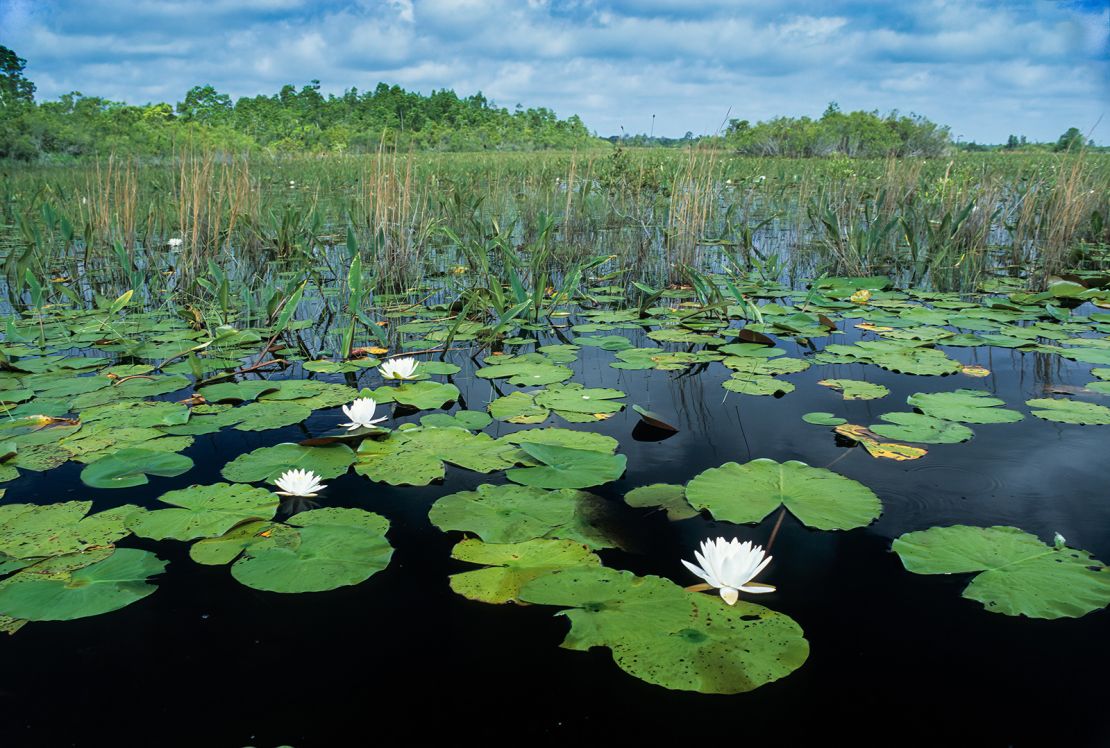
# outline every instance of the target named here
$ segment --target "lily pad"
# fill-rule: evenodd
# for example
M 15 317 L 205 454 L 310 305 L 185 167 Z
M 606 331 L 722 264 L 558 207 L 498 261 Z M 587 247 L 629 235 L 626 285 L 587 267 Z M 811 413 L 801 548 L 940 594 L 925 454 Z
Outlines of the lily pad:
M 636 488 L 626 494 L 624 500 L 629 506 L 641 508 L 657 507 L 666 511 L 668 519 L 673 521 L 691 518 L 699 515 L 699 511 L 691 507 L 686 498 L 684 486 L 675 484 L 658 483 Z
M 782 504 L 807 526 L 825 530 L 850 529 L 868 525 L 880 515 L 882 507 L 878 497 L 864 485 L 824 468 L 815 468 L 798 461 L 779 462 L 761 457 L 743 465 L 733 462 L 704 471 L 693 479 L 686 488 L 686 496 L 692 506 L 698 509 L 708 509 L 715 519 L 739 523 L 757 523 Z
M 429 512 L 430 522 L 442 530 L 455 530 L 473 533 L 488 543 L 516 543 L 539 538 L 574 540 L 594 548 L 612 547 L 614 543 L 591 521 L 597 508 L 604 500 L 586 492 L 569 489 L 551 490 L 508 484 L 497 485 L 483 484 L 473 491 L 459 492 L 442 497 L 435 502 Z
M 278 496 L 265 489 L 239 484 L 218 483 L 210 485 L 196 485 L 168 492 L 159 497 L 159 501 L 176 507 L 136 513 L 130 523 L 130 529 L 138 536 L 161 540 L 167 539 L 186 540 L 217 537 L 239 524 L 249 520 L 264 520 L 272 518 L 279 504 Z
M 273 483 L 283 472 L 293 469 L 310 470 L 325 479 L 335 478 L 346 473 L 355 460 L 355 452 L 345 444 L 330 444 L 326 446 L 304 446 L 292 443 L 284 443 L 269 447 L 263 447 L 238 456 L 221 469 L 221 475 L 227 480 L 237 482 L 256 482 L 265 481 Z
M 803 415 L 802 418 L 805 422 L 816 425 L 829 426 L 837 426 L 847 423 L 846 419 L 839 417 L 827 412 L 811 412 Z
M 1040 398 L 1026 401 L 1027 405 L 1032 409 L 1032 414 L 1041 419 L 1070 424 L 1091 425 L 1110 425 L 1110 408 L 1097 404 L 1057 398 Z
M 743 600 L 731 608 L 715 597 L 687 592 L 670 581 L 653 576 L 641 577 L 603 567 L 585 567 L 551 572 L 526 583 L 519 594 L 522 600 L 537 604 L 569 606 L 563 613 L 572 625 L 562 647 L 582 651 L 598 646 L 609 647 L 618 666 L 636 678 L 671 689 L 726 694 L 745 692 L 788 675 L 804 663 L 810 650 L 800 627 L 787 616 Z
M 288 538 L 283 542 L 249 544 L 231 568 L 232 577 L 246 586 L 260 590 L 283 593 L 319 592 L 360 583 L 387 566 L 394 551 L 385 536 L 390 524 L 384 517 L 358 509 L 329 508 L 312 510 L 295 515 L 287 523 L 297 528 L 296 538 Z
M 965 598 L 979 601 L 991 612 L 1048 619 L 1075 618 L 1110 605 L 1110 569 L 1085 551 L 1070 548 L 1061 543 L 1055 547 L 1045 544 L 1036 537 L 1017 528 L 1005 526 L 981 527 L 955 525 L 904 534 L 893 542 L 893 549 L 900 557 L 906 569 L 917 574 L 946 574 L 979 572 L 963 592 Z
M 451 575 L 449 581 L 451 588 L 457 593 L 469 599 L 489 603 L 500 604 L 516 600 L 523 585 L 531 580 L 557 569 L 600 565 L 600 559 L 584 545 L 574 541 L 538 538 L 518 543 L 490 544 L 474 539 L 463 540 L 453 548 L 452 558 L 486 566 L 487 568 Z
M 927 444 L 950 444 L 966 441 L 974 437 L 974 432 L 966 426 L 954 422 L 915 413 L 894 412 L 879 416 L 887 424 L 874 424 L 869 427 L 871 431 L 888 438 Z
M 410 382 L 395 386 L 386 385 L 372 391 L 364 390 L 359 395 L 363 397 L 371 397 L 379 404 L 393 402 L 420 410 L 427 410 L 439 408 L 457 400 L 460 394 L 458 388 L 452 384 L 427 381 Z
M 592 450 L 571 448 L 547 444 L 525 442 L 520 445 L 521 449 L 542 465 L 535 467 L 514 468 L 506 471 L 506 477 L 515 482 L 528 486 L 544 488 L 582 488 L 599 485 L 618 479 L 625 472 L 627 460 L 624 455 L 600 453 Z
M 462 428 L 419 427 L 390 433 L 386 439 L 366 439 L 360 445 L 356 454 L 355 471 L 373 480 L 394 485 L 426 485 L 445 476 L 445 462 L 476 472 L 488 473 L 509 468 L 518 463 L 521 455 L 516 446 L 482 433 L 474 434 Z
M 87 485 L 96 488 L 124 488 L 147 484 L 149 474 L 164 477 L 174 477 L 187 471 L 193 467 L 193 461 L 188 457 L 172 453 L 136 448 L 124 449 L 92 462 L 83 469 L 80 476 L 82 481 Z
M 124 607 L 153 593 L 158 588 L 149 582 L 149 578 L 163 571 L 166 563 L 148 551 L 125 548 L 117 549 L 106 558 L 71 572 L 37 573 L 35 566 L 26 569 L 0 583 L 0 614 L 19 620 L 42 621 L 70 620 L 107 613 Z
M 125 505 L 92 515 L 86 516 L 92 505 L 92 501 L 70 501 L 44 505 L 26 504 L 0 504 L 0 554 L 17 559 L 39 558 L 82 552 L 92 548 L 108 546 L 131 533 L 126 526 L 128 519 L 139 508 L 133 505 Z
M 858 380 L 844 379 L 826 379 L 818 381 L 818 384 L 842 392 L 844 400 L 870 400 L 885 397 L 891 391 L 883 385 Z
M 978 390 L 959 389 L 954 392 L 928 393 L 917 393 L 907 398 L 907 403 L 922 411 L 926 415 L 945 420 L 963 423 L 982 424 L 1018 422 L 1024 418 L 1020 412 L 999 407 L 1004 404 L 1003 400 L 993 397 L 989 393 Z

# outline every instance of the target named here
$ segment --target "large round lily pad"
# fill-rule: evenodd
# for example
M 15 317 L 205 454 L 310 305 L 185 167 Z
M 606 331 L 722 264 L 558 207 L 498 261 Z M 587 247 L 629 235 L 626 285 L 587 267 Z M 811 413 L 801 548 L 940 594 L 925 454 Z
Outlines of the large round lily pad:
M 740 523 L 757 523 L 782 504 L 807 526 L 825 530 L 850 529 L 867 525 L 880 515 L 882 507 L 878 497 L 864 485 L 825 468 L 815 468 L 798 461 L 777 462 L 762 457 L 742 465 L 732 462 L 705 471 L 694 478 L 687 487 L 686 496 L 692 506 L 699 509 L 708 509 L 716 519 Z
M 946 574 L 979 572 L 963 592 L 964 597 L 981 602 L 987 610 L 1013 616 L 1024 615 L 1033 618 L 1075 618 L 1110 605 L 1110 568 L 1085 551 L 1069 548 L 1060 541 L 1054 548 L 1018 528 L 1005 526 L 981 527 L 955 525 L 904 534 L 893 542 L 893 549 L 900 557 L 906 569 L 917 574 Z
M 298 527 L 297 536 L 280 543 L 253 543 L 245 547 L 243 556 L 232 565 L 231 572 L 234 578 L 246 586 L 261 590 L 284 593 L 318 592 L 360 583 L 387 566 L 394 550 L 385 537 L 389 524 L 385 517 L 358 509 L 327 508 L 308 511 L 294 516 L 288 524 Z
M 656 577 L 641 577 L 603 567 L 584 567 L 547 573 L 523 585 L 519 599 L 533 603 L 571 607 L 563 612 L 572 624 L 562 647 L 584 651 L 596 646 L 609 647 L 618 666 L 636 678 L 671 689 L 727 694 L 749 691 L 790 674 L 804 663 L 810 650 L 799 625 L 787 616 L 743 600 L 731 608 L 717 597 L 687 592 L 672 582 Z
M 117 549 L 104 559 L 72 571 L 36 572 L 36 566 L 26 569 L 0 583 L 0 615 L 29 621 L 69 620 L 111 612 L 143 598 L 156 591 L 156 586 L 148 582 L 149 577 L 161 573 L 166 563 L 148 551 L 124 548 Z

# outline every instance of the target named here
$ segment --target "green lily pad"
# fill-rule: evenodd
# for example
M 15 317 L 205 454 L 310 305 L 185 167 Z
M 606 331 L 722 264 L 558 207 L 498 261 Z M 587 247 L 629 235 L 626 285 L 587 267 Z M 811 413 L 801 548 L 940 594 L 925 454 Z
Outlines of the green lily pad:
M 668 518 L 673 521 L 691 518 L 699 515 L 699 511 L 690 506 L 685 494 L 685 489 L 682 485 L 658 483 L 636 488 L 624 495 L 624 501 L 630 506 L 640 508 L 658 507 L 666 511 Z
M 944 420 L 976 424 L 1009 423 L 1020 421 L 1024 418 L 1020 412 L 998 407 L 1004 404 L 1003 400 L 990 396 L 987 392 L 976 390 L 960 389 L 953 392 L 931 393 L 917 393 L 907 398 L 907 403 L 922 411 L 926 415 Z
M 429 512 L 429 520 L 443 531 L 454 530 L 473 533 L 488 543 L 517 543 L 538 538 L 566 539 L 598 548 L 612 547 L 614 543 L 591 522 L 598 507 L 604 500 L 586 492 L 569 489 L 550 490 L 509 484 L 496 485 L 482 484 L 473 491 L 459 492 L 442 497 L 435 502 Z
M 131 514 L 139 510 L 135 505 L 125 505 L 87 516 L 92 501 L 69 501 L 45 505 L 25 504 L 0 504 L 0 554 L 18 559 L 46 557 L 82 552 L 92 548 L 108 546 L 130 534 L 126 524 Z
M 585 546 L 574 541 L 538 538 L 518 543 L 490 544 L 474 539 L 462 540 L 452 550 L 452 558 L 489 567 L 482 569 L 451 575 L 448 580 L 453 591 L 469 599 L 488 603 L 499 604 L 515 601 L 524 583 L 557 569 L 600 565 L 600 559 Z
M 221 469 L 221 475 L 227 480 L 237 482 L 255 482 L 266 481 L 272 483 L 285 471 L 293 469 L 310 470 L 324 479 L 335 478 L 346 473 L 355 460 L 355 452 L 344 444 L 331 444 L 324 446 L 304 446 L 293 443 L 284 443 L 269 447 L 263 447 L 238 456 Z
M 358 509 L 327 508 L 308 511 L 295 515 L 287 523 L 297 528 L 297 539 L 288 538 L 284 542 L 248 544 L 243 551 L 243 556 L 231 566 L 232 576 L 245 586 L 260 590 L 283 593 L 319 592 L 360 583 L 387 566 L 394 551 L 385 536 L 390 524 L 384 517 Z
M 395 386 L 382 386 L 373 391 L 363 390 L 360 396 L 373 398 L 379 404 L 393 402 L 420 410 L 427 410 L 439 408 L 457 400 L 460 394 L 458 388 L 452 384 L 427 381 L 410 382 Z
M 864 381 L 847 379 L 824 379 L 817 383 L 841 392 L 844 400 L 870 400 L 885 397 L 891 391 L 885 386 Z
M 1040 398 L 1026 401 L 1034 416 L 1046 420 L 1064 423 L 1087 425 L 1110 425 L 1110 408 L 1092 403 L 1054 398 Z
M 82 471 L 80 477 L 86 485 L 96 488 L 122 488 L 148 484 L 148 474 L 164 477 L 174 477 L 187 471 L 193 467 L 193 461 L 188 457 L 172 453 L 136 448 L 127 448 L 99 459 L 87 465 Z
M 545 444 L 599 452 L 607 454 L 613 454 L 619 445 L 617 439 L 601 434 L 554 427 L 538 429 L 528 429 L 520 431 L 501 437 L 501 441 L 507 442 L 515 445 L 530 444 Z
M 218 537 L 239 524 L 249 520 L 264 520 L 272 518 L 279 504 L 278 496 L 265 489 L 239 484 L 218 483 L 210 485 L 195 485 L 163 494 L 158 500 L 175 508 L 146 511 L 133 515 L 129 528 L 138 536 L 161 540 L 167 539 L 186 540 Z
M 443 428 L 450 427 L 464 428 L 473 431 L 478 431 L 487 427 L 492 421 L 491 416 L 483 411 L 462 410 L 453 414 L 441 413 L 433 413 L 420 417 L 420 425 Z
M 823 530 L 851 529 L 868 525 L 880 515 L 882 507 L 878 497 L 864 485 L 824 468 L 815 468 L 798 461 L 779 462 L 762 457 L 742 465 L 732 462 L 703 472 L 690 481 L 685 494 L 692 506 L 698 509 L 708 509 L 715 519 L 739 523 L 757 523 L 782 505 L 808 526 Z
M 762 396 L 787 394 L 795 390 L 795 386 L 791 383 L 768 376 L 741 374 L 734 374 L 732 378 L 726 380 L 721 384 L 725 389 L 736 393 Z
M 509 377 L 510 384 L 526 386 L 538 386 L 565 381 L 573 376 L 573 370 L 568 367 L 547 362 L 533 362 L 509 361 L 509 362 L 483 367 L 476 372 L 476 376 L 483 378 L 500 378 Z
M 601 453 L 586 449 L 575 449 L 556 445 L 524 442 L 519 447 L 532 458 L 542 464 L 536 467 L 513 468 L 506 472 L 506 477 L 515 482 L 528 486 L 544 488 L 582 488 L 599 485 L 618 479 L 626 469 L 627 458 L 623 455 Z
M 124 607 L 153 593 L 157 588 L 148 581 L 150 577 L 163 572 L 166 563 L 148 551 L 125 548 L 117 549 L 106 558 L 71 572 L 58 572 L 51 574 L 35 573 L 36 566 L 26 569 L 0 583 L 0 613 L 13 619 L 35 621 L 70 620 L 107 613 Z
M 536 404 L 532 396 L 523 392 L 517 391 L 491 401 L 488 407 L 491 416 L 497 420 L 525 424 L 540 423 L 546 420 L 550 414 L 550 409 Z
M 897 440 L 931 444 L 950 444 L 966 441 L 974 437 L 974 433 L 968 426 L 922 414 L 894 412 L 879 416 L 887 424 L 874 424 L 869 427 L 871 431 L 885 437 Z
M 983 527 L 955 525 L 904 534 L 893 542 L 893 549 L 900 557 L 906 569 L 916 574 L 946 574 L 979 572 L 963 592 L 963 597 L 981 602 L 989 611 L 1014 616 L 1020 615 L 1043 619 L 1075 618 L 1110 605 L 1110 569 L 1085 551 L 1069 548 L 1061 542 L 1055 547 L 1048 546 L 1036 537 L 1017 528 L 1005 526 Z
M 535 604 L 570 606 L 563 613 L 572 625 L 562 647 L 582 651 L 598 646 L 609 647 L 618 667 L 636 678 L 671 689 L 724 694 L 745 692 L 786 676 L 804 664 L 810 650 L 800 627 L 787 616 L 742 600 L 731 608 L 715 597 L 687 592 L 670 581 L 651 576 L 641 577 L 603 567 L 583 567 L 547 573 L 523 585 L 519 598 Z
M 366 439 L 360 445 L 356 454 L 355 471 L 373 480 L 394 485 L 426 485 L 445 476 L 444 462 L 476 472 L 488 473 L 512 467 L 520 459 L 520 452 L 514 444 L 495 439 L 484 433 L 474 434 L 462 428 L 442 428 L 421 427 L 391 432 L 386 439 Z
M 805 422 L 816 425 L 829 426 L 837 426 L 847 423 L 846 419 L 839 417 L 827 412 L 811 412 L 803 415 L 802 418 Z

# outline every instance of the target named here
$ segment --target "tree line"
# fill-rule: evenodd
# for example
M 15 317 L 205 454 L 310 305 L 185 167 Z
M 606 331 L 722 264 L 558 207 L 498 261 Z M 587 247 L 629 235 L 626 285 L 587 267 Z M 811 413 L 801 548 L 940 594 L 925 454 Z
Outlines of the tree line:
M 425 95 L 381 82 L 371 91 L 346 90 L 342 95 L 322 94 L 317 79 L 299 89 L 289 84 L 273 95 L 233 98 L 210 85 L 195 86 L 176 104 L 131 105 L 73 91 L 52 101 L 35 101 L 35 85 L 24 74 L 26 62 L 10 49 L 0 45 L 0 158 L 23 160 L 85 156 L 111 152 L 148 155 L 168 154 L 185 145 L 239 151 L 261 149 L 273 152 L 368 152 L 386 143 L 392 148 L 450 151 L 568 149 L 602 144 L 576 114 L 561 120 L 550 108 L 498 107 L 480 93 L 461 98 L 452 90 L 435 90 Z M 819 157 L 941 156 L 956 150 L 1073 150 L 1091 145 L 1077 128 L 1071 128 L 1054 143 L 1034 144 L 1012 134 L 1004 145 L 990 146 L 952 141 L 950 128 L 915 114 L 843 111 L 833 102 L 819 118 L 781 117 L 755 123 L 733 118 L 723 134 L 698 138 L 689 132 L 681 139 L 636 135 L 613 136 L 606 141 L 627 146 L 679 147 L 702 141 L 754 156 Z

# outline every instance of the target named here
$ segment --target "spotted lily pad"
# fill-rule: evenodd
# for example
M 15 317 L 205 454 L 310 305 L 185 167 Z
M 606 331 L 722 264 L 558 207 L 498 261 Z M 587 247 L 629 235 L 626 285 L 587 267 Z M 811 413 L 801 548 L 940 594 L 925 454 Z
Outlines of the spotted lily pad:
M 452 551 L 452 558 L 486 566 L 487 568 L 451 575 L 449 581 L 451 588 L 457 593 L 471 600 L 497 604 L 515 601 L 524 583 L 557 569 L 600 565 L 600 559 L 583 544 L 570 540 L 560 540 L 539 538 L 518 543 L 492 544 L 473 539 L 461 540 Z
M 604 500 L 586 492 L 569 489 L 551 490 L 508 484 L 496 485 L 482 484 L 473 491 L 459 492 L 442 497 L 435 502 L 429 512 L 430 522 L 444 531 L 455 530 L 473 533 L 488 543 L 517 543 L 538 538 L 568 539 L 597 548 L 611 547 L 615 544 L 593 521 Z
M 1008 615 L 1050 619 L 1079 617 L 1110 605 L 1110 569 L 1085 551 L 1069 548 L 1061 542 L 1054 547 L 1017 528 L 1005 526 L 981 527 L 955 525 L 904 534 L 893 542 L 893 549 L 900 557 L 906 569 L 916 574 L 946 574 L 979 572 L 963 592 L 965 598 L 979 601 L 990 611 Z
M 0 554 L 17 559 L 47 557 L 82 552 L 90 549 L 108 546 L 131 533 L 126 526 L 128 519 L 139 508 L 133 505 L 125 505 L 87 516 L 92 501 L 69 501 L 50 504 L 0 504 Z
M 618 667 L 637 678 L 670 689 L 725 694 L 745 692 L 788 675 L 804 663 L 810 650 L 800 627 L 787 616 L 742 600 L 731 608 L 715 597 L 687 592 L 670 581 L 653 576 L 641 577 L 604 567 L 582 567 L 547 573 L 523 585 L 519 598 L 537 604 L 568 606 L 562 613 L 572 623 L 562 647 L 582 651 L 600 646 L 609 648 Z

